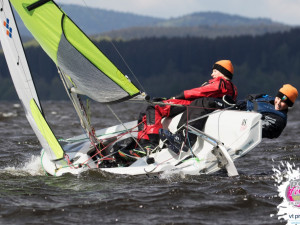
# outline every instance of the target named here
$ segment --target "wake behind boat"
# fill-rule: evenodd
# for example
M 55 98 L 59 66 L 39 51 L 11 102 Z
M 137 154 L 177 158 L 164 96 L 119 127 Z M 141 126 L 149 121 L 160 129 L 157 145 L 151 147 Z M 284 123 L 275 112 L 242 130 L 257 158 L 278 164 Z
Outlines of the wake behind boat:
M 229 176 L 239 175 L 233 161 L 244 155 L 253 149 L 261 140 L 261 115 L 257 113 L 226 110 L 216 111 L 209 115 L 203 132 L 191 126 L 185 127 L 189 132 L 198 136 L 197 141 L 187 152 L 183 151 L 177 154 L 171 150 L 162 141 L 153 151 L 131 163 L 127 163 L 116 158 L 116 152 L 129 140 L 135 140 L 137 136 L 137 120 L 96 131 L 90 123 L 88 114 L 80 97 L 83 95 L 100 103 L 109 104 L 135 99 L 142 102 L 154 103 L 145 99 L 146 95 L 105 56 L 75 24 L 52 0 L 2 0 L 0 14 L 2 27 L 1 31 L 1 42 L 6 59 L 17 93 L 24 108 L 27 118 L 42 146 L 42 163 L 46 172 L 52 175 L 59 176 L 68 173 L 77 174 L 83 171 L 97 168 L 111 173 L 132 175 L 155 174 L 166 172 L 192 174 L 192 175 L 212 173 L 222 168 L 226 169 Z M 62 141 L 57 140 L 46 120 L 36 91 L 10 4 L 15 8 L 26 26 L 44 50 L 57 66 L 60 77 L 79 117 L 85 134 Z M 173 133 L 177 131 L 177 125 L 182 115 L 181 114 L 173 118 L 166 118 L 163 122 L 163 127 Z

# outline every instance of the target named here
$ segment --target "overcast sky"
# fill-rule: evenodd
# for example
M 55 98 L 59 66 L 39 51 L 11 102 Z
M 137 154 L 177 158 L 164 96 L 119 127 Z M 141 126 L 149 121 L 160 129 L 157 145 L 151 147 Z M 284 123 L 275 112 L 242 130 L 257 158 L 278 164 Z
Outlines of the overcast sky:
M 208 11 L 213 11 L 224 12 L 224 13 L 240 15 L 252 18 L 259 18 L 257 17 L 269 18 L 275 21 L 291 25 L 300 25 L 300 0 L 57 0 L 58 3 L 88 5 L 86 6 L 118 11 L 135 13 L 138 14 L 165 18 L 176 17 L 195 12 Z

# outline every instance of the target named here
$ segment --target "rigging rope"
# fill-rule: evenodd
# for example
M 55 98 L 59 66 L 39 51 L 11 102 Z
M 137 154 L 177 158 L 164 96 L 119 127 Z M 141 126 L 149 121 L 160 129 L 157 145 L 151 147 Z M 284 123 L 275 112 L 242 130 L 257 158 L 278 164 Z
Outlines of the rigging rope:
M 108 105 L 107 106 L 108 108 L 117 119 L 122 125 L 125 129 L 130 135 L 139 147 L 144 150 L 144 148 L 140 145 L 138 141 L 127 128 L 125 125 L 115 113 L 112 108 Z

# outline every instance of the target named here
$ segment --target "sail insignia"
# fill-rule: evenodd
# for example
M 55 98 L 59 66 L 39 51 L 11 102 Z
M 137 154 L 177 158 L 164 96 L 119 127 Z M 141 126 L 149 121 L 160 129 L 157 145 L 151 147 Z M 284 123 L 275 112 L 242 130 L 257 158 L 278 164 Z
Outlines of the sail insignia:
M 3 22 L 4 27 L 6 27 L 6 35 L 11 38 L 12 38 L 12 27 L 9 26 L 9 20 L 10 19 L 6 18 L 6 21 Z

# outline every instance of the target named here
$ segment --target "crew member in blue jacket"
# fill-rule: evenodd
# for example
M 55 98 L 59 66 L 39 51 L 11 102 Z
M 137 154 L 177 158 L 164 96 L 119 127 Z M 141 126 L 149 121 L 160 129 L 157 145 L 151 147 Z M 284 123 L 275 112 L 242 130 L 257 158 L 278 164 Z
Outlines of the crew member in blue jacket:
M 254 111 L 258 112 L 262 114 L 262 137 L 265 138 L 270 138 L 270 139 L 279 137 L 285 127 L 287 123 L 287 119 L 288 107 L 292 107 L 294 103 L 298 96 L 298 92 L 296 88 L 289 84 L 285 84 L 278 92 L 275 98 L 265 94 L 249 95 L 246 101 L 240 102 L 237 103 L 237 108 L 241 110 Z

